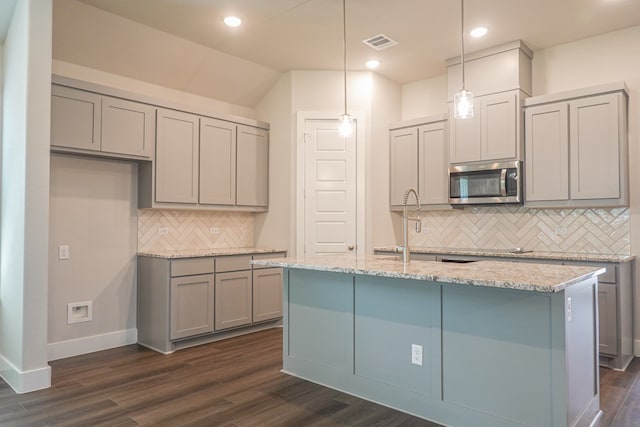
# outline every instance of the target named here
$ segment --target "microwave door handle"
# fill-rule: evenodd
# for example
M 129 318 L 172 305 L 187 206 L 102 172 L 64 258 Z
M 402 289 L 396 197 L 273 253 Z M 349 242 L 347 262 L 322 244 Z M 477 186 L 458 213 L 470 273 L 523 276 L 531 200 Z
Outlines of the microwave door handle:
M 501 194 L 502 198 L 507 196 L 506 179 L 507 174 L 507 170 L 508 169 L 504 168 L 501 170 L 500 185 L 501 190 Z

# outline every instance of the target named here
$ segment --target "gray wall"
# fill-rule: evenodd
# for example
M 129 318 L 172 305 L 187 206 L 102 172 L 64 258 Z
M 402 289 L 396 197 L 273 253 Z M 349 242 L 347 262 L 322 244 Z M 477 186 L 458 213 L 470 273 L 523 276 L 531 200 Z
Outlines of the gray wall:
M 50 200 L 48 341 L 50 345 L 70 340 L 89 339 L 98 335 L 119 333 L 136 327 L 136 261 L 137 239 L 137 166 L 136 162 L 109 160 L 59 154 L 51 154 Z M 93 301 L 93 321 L 67 325 L 67 303 Z M 58 245 L 70 245 L 70 259 L 58 261 Z

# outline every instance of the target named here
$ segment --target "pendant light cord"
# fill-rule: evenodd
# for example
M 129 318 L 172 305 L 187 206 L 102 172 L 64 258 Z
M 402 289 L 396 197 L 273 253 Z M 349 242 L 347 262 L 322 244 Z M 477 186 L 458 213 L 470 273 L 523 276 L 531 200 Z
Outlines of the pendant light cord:
M 346 30 L 346 0 L 343 0 L 343 67 L 344 89 L 344 110 L 345 116 L 347 113 L 347 68 L 346 70 L 347 64 L 347 53 Z
M 465 90 L 465 84 L 464 61 L 464 0 L 461 0 L 461 60 L 462 82 L 462 90 Z

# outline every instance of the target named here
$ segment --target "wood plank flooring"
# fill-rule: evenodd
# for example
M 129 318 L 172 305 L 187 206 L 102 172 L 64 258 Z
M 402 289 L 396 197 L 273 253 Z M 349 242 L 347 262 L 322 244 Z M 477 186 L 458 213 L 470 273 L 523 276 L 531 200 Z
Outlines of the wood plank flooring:
M 111 426 L 115 427 L 138 426 L 217 426 L 234 427 L 257 426 L 370 426 L 434 427 L 438 425 L 418 418 L 280 373 L 281 363 L 282 329 L 272 329 L 253 334 L 179 351 L 165 356 L 136 345 L 128 346 L 52 362 L 53 386 L 49 389 L 21 395 L 16 394 L 0 379 L 0 426 Z M 601 369 L 601 406 L 605 413 L 598 426 L 630 427 L 640 425 L 640 359 L 636 359 L 625 373 Z

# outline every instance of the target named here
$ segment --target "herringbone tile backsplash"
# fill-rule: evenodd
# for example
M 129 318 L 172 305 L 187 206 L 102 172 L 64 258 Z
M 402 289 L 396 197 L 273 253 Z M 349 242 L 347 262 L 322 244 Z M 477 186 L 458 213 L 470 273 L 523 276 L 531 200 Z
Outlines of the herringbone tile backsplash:
M 444 211 L 422 212 L 422 222 L 423 232 L 418 234 L 413 229 L 410 241 L 412 246 L 425 247 L 504 249 L 519 247 L 529 250 L 540 251 L 630 255 L 629 218 L 629 208 L 603 209 L 529 209 L 522 207 L 497 207 L 477 207 Z
M 234 212 L 214 212 L 177 210 L 139 209 L 138 214 L 138 251 L 173 250 L 248 247 L 254 246 L 254 215 L 250 213 Z M 168 234 L 160 234 L 160 228 L 167 228 Z

